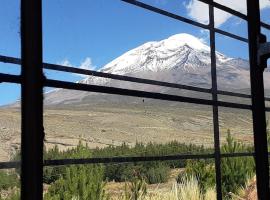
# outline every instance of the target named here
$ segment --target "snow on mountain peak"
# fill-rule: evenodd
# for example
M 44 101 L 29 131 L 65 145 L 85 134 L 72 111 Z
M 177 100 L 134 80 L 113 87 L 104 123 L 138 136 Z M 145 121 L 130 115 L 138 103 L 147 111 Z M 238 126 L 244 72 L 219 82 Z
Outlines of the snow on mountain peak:
M 195 37 L 189 34 L 184 33 L 180 33 L 172 36 L 166 39 L 159 41 L 154 41 L 148 42 L 142 45 L 127 52 L 106 65 L 100 70 L 107 73 L 124 74 L 133 72 L 144 71 L 158 71 L 166 69 L 173 67 L 182 60 L 187 60 L 191 58 L 196 59 L 195 54 L 190 51 L 203 52 L 209 53 L 210 49 L 208 46 L 203 43 L 201 39 Z
M 211 69 L 210 48 L 200 39 L 188 34 L 181 33 L 160 41 L 151 41 L 137 47 L 125 53 L 103 67 L 100 71 L 108 73 L 131 76 L 135 77 L 181 84 L 210 88 L 211 86 Z M 219 86 L 225 90 L 229 89 L 243 89 L 250 88 L 250 83 L 249 78 L 250 74 L 249 69 L 249 61 L 238 58 L 231 58 L 216 51 L 216 62 L 218 82 Z M 143 84 L 138 84 L 99 77 L 90 76 L 85 79 L 80 81 L 80 83 L 106 86 L 113 87 L 139 90 L 157 92 L 176 92 L 168 88 L 159 87 Z M 71 103 L 80 102 L 87 97 L 98 100 L 98 102 L 107 101 L 106 98 L 98 96 L 84 92 L 71 91 L 65 90 L 58 90 L 46 94 L 46 98 L 47 104 L 58 104 L 62 102 Z M 265 78 L 265 86 L 270 89 L 270 78 Z M 265 71 L 265 76 L 270 77 L 270 73 Z M 177 90 L 177 96 L 180 90 Z M 118 102 L 117 97 L 115 100 Z
M 172 36 L 167 39 L 163 40 L 165 44 L 165 46 L 170 47 L 170 46 L 173 48 L 181 46 L 187 45 L 192 48 L 197 50 L 201 50 L 208 51 L 211 49 L 208 46 L 203 43 L 202 39 L 200 39 L 192 35 L 185 33 L 181 33 Z

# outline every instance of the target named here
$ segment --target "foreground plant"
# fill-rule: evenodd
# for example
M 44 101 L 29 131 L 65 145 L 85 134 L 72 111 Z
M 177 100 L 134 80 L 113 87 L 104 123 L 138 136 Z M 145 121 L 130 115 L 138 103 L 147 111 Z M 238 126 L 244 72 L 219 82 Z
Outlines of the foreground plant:
M 66 168 L 66 173 L 58 180 L 53 183 L 44 197 L 45 200 L 58 200 L 63 199 L 84 200 L 104 200 L 109 199 L 105 192 L 105 184 L 103 180 L 103 171 L 102 167 L 97 165 L 89 166 L 85 166 L 79 165 L 81 166 L 73 166 Z
M 164 192 L 157 189 L 156 190 L 151 192 L 147 192 L 147 184 L 141 179 L 134 180 L 134 182 L 129 184 L 126 184 L 124 195 L 121 196 L 123 197 L 116 197 L 112 199 L 115 200 L 211 200 L 216 199 L 216 195 L 215 188 L 210 188 L 203 194 L 200 189 L 200 187 L 198 181 L 195 177 L 183 177 L 181 182 L 179 183 L 175 182 L 172 187 L 170 191 Z
M 136 178 L 130 183 L 125 183 L 125 187 L 124 200 L 143 200 L 145 197 L 147 193 L 147 185 L 144 179 L 145 178 L 139 177 L 137 178 Z

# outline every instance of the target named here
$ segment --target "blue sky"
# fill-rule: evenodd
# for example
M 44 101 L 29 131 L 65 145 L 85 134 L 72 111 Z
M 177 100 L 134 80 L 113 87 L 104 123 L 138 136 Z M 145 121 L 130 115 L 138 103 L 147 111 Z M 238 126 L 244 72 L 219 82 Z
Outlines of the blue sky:
M 78 1 L 66 0 L 43 0 L 43 56 L 44 62 L 66 64 L 84 68 L 99 69 L 107 63 L 129 50 L 149 41 L 164 39 L 174 34 L 185 32 L 204 39 L 205 43 L 209 43 L 208 33 L 200 29 L 186 24 L 133 6 L 117 0 L 82 0 Z M 1 0 L 0 15 L 0 54 L 9 56 L 20 57 L 19 12 L 19 0 Z M 142 1 L 201 22 L 206 24 L 205 16 L 197 14 L 196 9 L 208 9 L 191 0 L 144 0 Z M 247 58 L 248 53 L 246 44 L 218 35 L 217 36 L 217 50 L 229 56 Z M 247 36 L 247 30 L 246 23 L 239 19 L 222 14 L 217 11 L 217 26 L 221 29 L 238 34 L 242 36 Z M 9 103 L 19 98 L 20 92 L 19 86 L 11 84 L 0 84 L 0 105 Z M 82 79 L 81 76 L 62 73 L 45 71 L 47 77 L 71 81 L 76 81 Z M 21 69 L 17 66 L 0 63 L 0 72 L 15 74 L 19 74 Z M 266 5 L 262 12 L 262 18 L 269 23 L 270 22 L 268 5 Z M 245 12 L 241 4 L 233 6 L 243 12 Z M 206 13 L 203 10 L 199 13 Z

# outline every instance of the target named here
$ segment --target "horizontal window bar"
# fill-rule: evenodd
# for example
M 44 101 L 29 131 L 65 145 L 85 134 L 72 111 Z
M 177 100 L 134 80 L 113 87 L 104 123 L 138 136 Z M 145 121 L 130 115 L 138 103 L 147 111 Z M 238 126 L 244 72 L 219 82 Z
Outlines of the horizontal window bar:
M 195 21 L 181 16 L 177 15 L 150 5 L 136 0 L 120 0 L 127 3 L 132 4 L 145 9 L 164 15 L 168 17 L 173 18 L 192 25 L 202 28 L 207 29 L 209 29 L 209 26 Z M 226 6 L 218 3 L 211 0 L 197 0 L 206 4 L 211 5 L 230 14 L 238 17 L 242 19 L 247 21 L 247 16 L 244 14 L 240 12 Z M 266 29 L 270 30 L 270 25 L 265 23 L 266 22 L 261 22 L 261 26 Z M 227 32 L 223 32 L 226 34 L 227 34 Z
M 45 160 L 44 162 L 44 166 L 54 166 L 61 165 L 82 164 L 95 164 L 104 163 L 102 164 L 109 163 L 124 163 L 141 162 L 158 161 L 175 160 L 196 159 L 209 159 L 214 158 L 214 154 L 198 154 L 196 155 L 180 155 L 160 156 L 151 156 L 141 157 L 143 156 L 135 157 L 116 157 L 98 158 L 94 158 L 74 159 L 67 159 L 49 160 Z
M 251 110 L 252 106 L 251 105 L 234 103 L 221 101 L 216 101 L 182 96 L 166 94 L 149 92 L 137 90 L 133 90 L 111 87 L 101 86 L 86 84 L 75 83 L 64 81 L 60 81 L 56 80 L 46 79 L 44 86 L 58 88 L 68 89 L 73 90 L 93 92 L 118 95 L 125 96 L 129 96 L 147 98 L 162 100 L 191 103 L 197 104 L 208 105 L 215 105 L 223 107 L 235 108 L 242 109 L 247 109 Z M 0 82 L 16 83 L 20 83 L 21 79 L 19 75 L 14 75 L 4 74 L 0 73 Z M 221 94 L 225 95 L 230 94 L 230 92 L 222 92 Z M 266 110 L 268 112 L 270 111 L 270 107 L 267 107 Z M 243 93 L 241 96 L 245 96 Z
M 102 86 L 93 85 L 87 84 L 75 83 L 63 81 L 53 80 L 49 80 L 47 79 L 44 86 L 58 88 L 83 91 L 102 93 L 109 94 L 113 94 L 127 96 L 139 97 L 155 99 L 171 101 L 180 102 L 192 103 L 196 104 L 209 105 L 215 105 L 223 107 L 235 108 L 244 109 L 251 109 L 251 105 L 249 105 L 234 103 L 219 101 L 217 101 L 202 99 L 187 97 L 174 95 L 158 93 L 149 92 L 136 90 L 132 90 L 112 87 Z
M 153 85 L 166 87 L 182 89 L 200 92 L 211 93 L 211 89 L 197 87 L 180 84 L 166 82 L 154 80 L 140 78 L 132 77 L 121 75 L 107 73 L 90 70 L 76 68 L 74 67 L 69 67 L 53 64 L 48 64 L 44 63 L 44 68 L 47 69 L 74 73 L 100 77 L 113 79 L 115 80 L 119 80 L 133 82 L 137 83 Z
M 0 73 L 0 83 L 4 82 L 15 83 L 20 84 L 21 82 L 21 76 L 19 75 L 13 75 Z
M 247 20 L 247 15 L 244 14 L 238 11 L 234 10 L 233 9 L 226 6 L 213 1 L 214 0 L 197 0 L 207 4 L 214 6 L 214 7 L 224 11 L 240 18 L 247 21 L 248 19 Z M 267 29 L 270 30 L 270 25 L 263 22 L 260 22 L 260 23 L 262 27 Z
M 192 155 L 180 155 L 160 156 L 156 156 L 136 157 L 122 157 L 100 158 L 70 159 L 49 160 L 44 160 L 44 166 L 53 166 L 62 165 L 81 164 L 93 164 L 104 163 L 102 164 L 109 163 L 124 163 L 139 162 L 160 161 L 176 160 L 199 159 L 213 159 L 215 156 L 215 154 L 196 154 Z M 221 154 L 221 157 L 225 158 L 232 157 L 241 157 L 254 156 L 254 153 L 233 153 L 229 154 Z
M 44 63 L 43 65 L 45 69 L 60 71 L 64 72 L 68 72 L 87 75 L 106 78 L 110 78 L 110 79 L 126 81 L 144 84 L 147 84 L 160 86 L 174 88 L 182 89 L 200 92 L 208 93 L 212 93 L 211 89 L 197 87 L 180 84 L 166 82 L 147 79 L 131 77 L 127 76 L 120 75 L 101 72 L 91 70 L 81 69 L 73 67 L 69 67 L 56 64 L 54 64 Z M 218 90 L 217 93 L 223 95 L 238 97 L 245 98 L 251 98 L 251 95 L 245 94 L 226 91 Z M 9 57 L 0 55 L 0 62 L 2 62 L 14 64 L 20 64 L 21 60 L 18 58 Z M 265 100 L 270 101 L 270 98 L 265 98 Z
M 217 33 L 222 34 L 220 35 L 224 35 L 231 38 L 244 42 L 248 43 L 248 39 L 234 34 L 228 32 L 217 28 L 212 29 Z
M 139 162 L 160 161 L 177 160 L 198 159 L 213 159 L 215 155 L 215 154 L 193 154 L 188 155 L 184 154 L 179 154 L 181 155 L 158 156 L 149 156 L 141 157 L 143 156 L 133 157 L 120 157 L 122 156 L 117 157 L 95 158 L 73 159 L 67 159 L 45 160 L 44 162 L 44 166 L 70 165 L 73 164 L 99 164 L 104 163 L 102 164 L 111 163 L 126 163 Z M 231 153 L 221 154 L 222 159 L 223 158 L 236 157 L 243 157 L 254 156 L 254 153 L 249 152 L 245 152 L 243 153 Z M 20 161 L 14 161 L 12 162 L 0 162 L 0 169 L 5 169 L 16 168 L 20 167 Z
M 18 161 L 12 161 L 10 162 L 0 162 L 0 169 L 6 169 L 19 168 L 21 163 Z
M 236 16 L 242 19 L 247 20 L 247 16 L 244 14 L 238 11 L 232 9 L 226 6 L 213 1 L 214 0 L 197 0 L 200 1 L 206 4 L 211 5 L 214 7 L 224 11 L 231 14 L 232 15 Z
M 172 13 L 161 9 L 139 1 L 135 0 L 121 0 L 121 1 L 134 5 L 138 7 L 143 8 L 150 11 L 166 16 L 180 21 L 196 26 L 204 29 L 208 29 L 209 27 L 209 25 L 206 25 L 195 21 L 178 15 Z
M 208 23 L 208 25 L 203 24 L 187 18 L 172 13 L 161 9 L 139 1 L 135 0 L 120 0 L 122 1 L 145 9 L 171 18 L 187 23 L 201 28 L 210 30 L 211 28 L 211 27 Z M 223 35 L 239 40 L 244 42 L 248 42 L 248 39 L 239 36 L 216 28 L 215 28 L 212 30 Z
M 261 22 L 261 26 L 266 29 L 270 30 L 270 24 L 264 23 L 266 22 Z

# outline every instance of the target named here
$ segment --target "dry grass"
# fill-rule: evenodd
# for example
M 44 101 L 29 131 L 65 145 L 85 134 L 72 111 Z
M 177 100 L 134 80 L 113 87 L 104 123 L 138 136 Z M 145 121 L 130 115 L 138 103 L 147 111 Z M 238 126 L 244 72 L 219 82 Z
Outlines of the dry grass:
M 238 194 L 231 194 L 232 199 L 235 200 L 257 200 L 257 195 L 256 180 L 256 176 L 253 176 L 255 177 L 248 178 L 246 183 L 244 187 L 240 188 L 239 189 L 237 193 Z
M 193 177 L 193 178 L 186 179 L 181 183 L 174 183 L 170 191 L 165 192 L 157 189 L 156 191 L 152 191 L 148 193 L 143 197 L 136 200 L 215 200 L 216 198 L 216 193 L 214 188 L 207 190 L 206 194 L 202 194 L 199 188 L 199 185 L 197 179 Z M 110 199 L 112 200 L 135 200 L 133 199 L 128 199 L 123 195 L 119 197 L 114 197 Z

